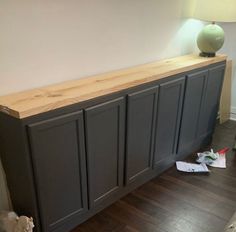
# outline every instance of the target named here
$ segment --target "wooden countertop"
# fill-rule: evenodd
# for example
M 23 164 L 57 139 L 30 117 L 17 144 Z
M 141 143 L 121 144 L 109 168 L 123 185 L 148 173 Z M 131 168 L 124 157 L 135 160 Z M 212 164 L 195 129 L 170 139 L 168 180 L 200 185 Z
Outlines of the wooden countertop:
M 90 99 L 109 94 L 129 88 L 152 81 L 161 79 L 170 76 L 223 61 L 227 59 L 227 55 L 218 55 L 212 58 L 205 58 L 192 54 L 184 56 L 163 60 L 126 69 L 107 73 L 77 80 L 69 81 L 45 87 L 22 92 L 0 97 L 0 111 L 20 119 L 46 112 L 66 106 L 76 103 L 82 102 Z

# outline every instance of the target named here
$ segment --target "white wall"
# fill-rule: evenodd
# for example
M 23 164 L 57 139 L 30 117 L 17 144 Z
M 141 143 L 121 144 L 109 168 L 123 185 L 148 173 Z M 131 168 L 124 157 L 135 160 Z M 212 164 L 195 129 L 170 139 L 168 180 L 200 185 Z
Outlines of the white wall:
M 0 15 L 0 76 L 1 80 L 0 95 L 4 95 L 13 92 L 46 85 L 66 80 L 73 79 L 139 64 L 166 57 L 180 55 L 180 47 L 171 43 L 180 25 L 181 5 L 182 0 L 99 0 L 60 0 L 54 1 L 46 0 L 42 1 L 30 0 L 1 0 Z

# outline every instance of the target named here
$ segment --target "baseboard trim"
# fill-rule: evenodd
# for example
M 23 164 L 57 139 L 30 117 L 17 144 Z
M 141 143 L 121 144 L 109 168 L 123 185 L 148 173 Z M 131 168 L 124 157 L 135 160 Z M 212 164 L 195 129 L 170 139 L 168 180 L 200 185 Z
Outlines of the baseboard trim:
M 236 121 L 236 114 L 232 114 L 231 112 L 230 119 L 230 120 L 235 121 Z
M 236 107 L 231 107 L 231 111 L 230 118 L 231 120 L 236 121 Z

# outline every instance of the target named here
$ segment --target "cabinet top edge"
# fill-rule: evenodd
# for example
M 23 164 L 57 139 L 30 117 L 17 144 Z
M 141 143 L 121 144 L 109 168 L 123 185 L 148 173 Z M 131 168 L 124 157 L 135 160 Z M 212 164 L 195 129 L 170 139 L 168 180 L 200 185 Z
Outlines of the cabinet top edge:
M 111 72 L 81 79 L 68 81 L 61 83 L 12 94 L 0 97 L 0 111 L 16 118 L 22 119 L 42 113 L 57 109 L 77 103 L 86 101 L 98 97 L 110 94 L 153 81 L 162 79 L 167 77 L 196 69 L 227 60 L 227 56 L 222 54 L 215 57 L 209 58 L 201 57 L 196 54 L 190 54 L 188 55 L 162 60 L 125 69 Z

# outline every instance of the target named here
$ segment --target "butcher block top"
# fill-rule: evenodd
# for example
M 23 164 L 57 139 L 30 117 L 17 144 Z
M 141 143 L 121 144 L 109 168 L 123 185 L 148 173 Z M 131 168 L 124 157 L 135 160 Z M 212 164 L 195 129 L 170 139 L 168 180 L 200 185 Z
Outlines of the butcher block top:
M 98 97 L 116 92 L 142 84 L 161 79 L 173 75 L 178 74 L 198 68 L 204 67 L 216 63 L 227 60 L 227 55 L 217 55 L 216 57 L 210 58 L 199 57 L 198 55 L 192 54 L 159 61 L 138 66 L 116 71 L 81 79 L 69 81 L 45 87 L 35 89 L 0 97 L 0 111 L 20 119 L 28 117 L 77 103 L 92 99 Z

